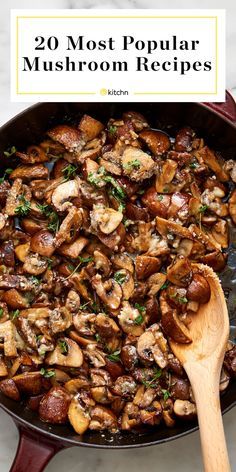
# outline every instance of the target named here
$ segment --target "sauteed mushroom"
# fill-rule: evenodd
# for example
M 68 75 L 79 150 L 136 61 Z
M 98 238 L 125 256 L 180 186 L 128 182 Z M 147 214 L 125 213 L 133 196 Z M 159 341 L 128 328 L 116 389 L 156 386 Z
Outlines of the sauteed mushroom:
M 220 154 L 197 134 L 196 130 L 186 126 L 169 136 L 165 129 L 156 130 L 139 112 L 127 111 L 120 117 L 110 117 L 106 124 L 86 114 L 78 121 L 57 125 L 47 132 L 48 138 L 39 143 L 31 143 L 27 148 L 15 153 L 11 169 L 6 169 L 0 180 L 0 390 L 6 396 L 27 406 L 43 421 L 54 424 L 69 423 L 79 436 L 89 430 L 115 432 L 119 429 L 127 431 L 141 427 L 143 432 L 150 427 L 172 427 L 178 422 L 196 417 L 196 406 L 186 373 L 170 349 L 170 339 L 180 343 L 191 343 L 189 324 L 192 317 L 197 317 L 200 306 L 210 301 L 211 293 L 208 281 L 198 272 L 196 262 L 204 262 L 220 273 L 226 266 L 229 245 L 233 243 L 231 226 L 236 223 L 235 161 L 224 162 Z M 236 353 L 234 344 L 228 343 L 221 376 L 220 391 L 224 393 L 236 372 Z

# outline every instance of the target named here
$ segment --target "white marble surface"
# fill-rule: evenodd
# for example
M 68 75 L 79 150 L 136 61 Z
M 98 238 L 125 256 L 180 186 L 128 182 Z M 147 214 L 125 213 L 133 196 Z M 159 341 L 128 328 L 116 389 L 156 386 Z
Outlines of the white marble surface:
M 23 103 L 10 103 L 9 92 L 9 12 L 10 8 L 162 8 L 226 8 L 227 16 L 227 87 L 233 90 L 236 97 L 236 62 L 235 57 L 236 35 L 236 2 L 232 0 L 166 0 L 165 4 L 157 0 L 81 0 L 19 0 L 0 0 L 0 55 L 1 59 L 0 74 L 0 125 L 28 106 Z M 143 472 L 168 472 L 172 469 L 176 472 L 202 472 L 199 438 L 198 432 L 187 437 L 165 444 L 146 449 L 119 451 L 111 451 L 75 448 L 60 452 L 50 463 L 45 470 L 49 472 L 79 471 L 88 472 L 122 472 L 129 468 L 130 472 L 136 471 Z M 4 412 L 0 411 L 0 472 L 8 472 L 16 450 L 18 434 L 12 421 Z M 224 422 L 229 453 L 232 466 L 232 472 L 236 472 L 236 450 L 235 446 L 236 434 L 236 408 L 224 416 Z

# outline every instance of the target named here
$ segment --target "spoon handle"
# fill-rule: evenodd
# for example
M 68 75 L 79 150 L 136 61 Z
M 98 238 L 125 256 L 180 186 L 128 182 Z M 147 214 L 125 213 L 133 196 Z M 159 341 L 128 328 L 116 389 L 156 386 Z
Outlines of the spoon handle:
M 202 451 L 205 472 L 230 472 L 231 470 L 227 449 L 220 405 L 219 388 L 219 376 L 216 370 L 210 366 L 199 367 L 195 365 L 194 368 L 186 369 L 192 386 L 197 408 Z

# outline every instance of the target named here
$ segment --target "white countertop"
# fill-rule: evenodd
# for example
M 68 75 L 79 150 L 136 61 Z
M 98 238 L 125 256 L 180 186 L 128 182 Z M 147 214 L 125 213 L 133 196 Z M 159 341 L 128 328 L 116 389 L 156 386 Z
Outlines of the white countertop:
M 191 435 L 175 441 L 146 449 L 115 451 L 111 451 L 82 448 L 73 448 L 59 453 L 46 468 L 46 472 L 78 471 L 89 472 L 122 472 L 129 468 L 130 472 L 169 472 L 173 470 L 177 472 L 198 472 L 202 471 L 199 437 L 198 432 Z M 26 0 L 3 0 L 0 4 L 0 55 L 1 59 L 0 78 L 0 125 L 25 108 L 30 105 L 22 103 L 10 103 L 9 92 L 9 29 L 8 20 L 10 8 L 149 8 L 163 8 L 163 2 L 156 0 L 81 0 Z M 236 97 L 236 64 L 235 57 L 236 35 L 236 3 L 232 0 L 182 0 L 176 1 L 166 0 L 164 8 L 226 8 L 227 18 L 227 88 L 232 89 Z M 17 448 L 18 433 L 10 417 L 0 410 L 0 472 L 8 472 Z M 227 441 L 232 468 L 232 472 L 236 472 L 236 450 L 235 446 L 236 432 L 236 407 L 224 416 L 224 423 Z

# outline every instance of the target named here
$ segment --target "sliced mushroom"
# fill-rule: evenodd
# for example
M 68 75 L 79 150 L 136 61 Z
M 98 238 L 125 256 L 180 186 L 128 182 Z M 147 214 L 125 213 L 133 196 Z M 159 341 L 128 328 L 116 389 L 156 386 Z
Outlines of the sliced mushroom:
M 149 287 L 148 295 L 151 297 L 157 294 L 164 284 L 165 284 L 166 280 L 166 274 L 164 274 L 160 272 L 152 275 L 148 278 L 148 289 Z
M 100 405 L 98 407 L 98 405 L 91 409 L 91 419 L 89 427 L 89 429 L 94 430 L 101 430 L 108 429 L 111 431 L 115 432 L 117 429 L 117 419 L 113 412 L 111 410 L 104 407 Z
M 91 222 L 92 227 L 96 230 L 98 228 L 99 228 L 101 232 L 107 235 L 111 233 L 115 230 L 117 229 L 123 218 L 123 213 L 119 211 L 117 211 L 111 208 L 108 208 L 100 204 L 98 204 L 93 206 L 93 211 L 90 212 Z
M 167 159 L 162 165 L 160 171 L 157 175 L 156 180 L 156 191 L 159 193 L 173 193 L 176 189 L 176 187 L 171 183 L 175 176 L 178 165 L 178 163 L 170 159 Z
M 49 175 L 49 172 L 47 168 L 42 164 L 37 164 L 33 165 L 22 165 L 13 170 L 10 175 L 10 178 L 14 180 L 17 179 L 22 179 L 22 181 L 30 181 L 34 179 L 48 179 Z
M 79 193 L 79 185 L 77 180 L 67 180 L 69 181 L 63 183 L 57 187 L 56 188 L 53 192 L 52 195 L 52 203 L 56 210 L 61 211 L 66 211 L 70 206 L 71 208 L 72 204 L 69 200 L 78 197 Z
M 73 316 L 73 323 L 75 327 L 76 331 L 85 336 L 93 336 L 95 332 L 94 321 L 95 323 L 96 315 L 93 313 L 79 313 Z
M 174 412 L 176 416 L 183 420 L 191 420 L 195 419 L 197 412 L 196 405 L 187 400 L 176 399 L 174 403 Z
M 143 140 L 154 155 L 161 155 L 169 150 L 171 144 L 168 135 L 163 132 L 159 131 L 151 130 L 144 130 L 139 134 L 139 138 Z
M 104 276 L 108 276 L 110 273 L 111 262 L 110 262 L 108 258 L 105 254 L 98 250 L 95 250 L 94 253 L 94 260 L 95 266 L 97 270 L 101 270 L 104 275 Z
M 161 260 L 157 258 L 149 256 L 141 255 L 143 256 L 137 256 L 135 262 L 135 269 L 137 277 L 138 280 L 142 280 L 150 276 L 159 270 L 161 266 Z
M 136 321 L 137 319 L 139 322 L 140 317 L 140 313 L 138 309 L 137 308 L 133 308 L 128 301 L 123 301 L 122 306 L 122 307 L 118 316 L 120 326 L 125 333 L 134 335 L 135 336 L 140 336 L 143 332 L 143 327 L 145 320 L 144 318 L 140 320 L 142 322 L 138 325 Z
M 94 323 L 96 330 L 101 337 L 104 338 L 110 338 L 119 334 L 120 334 L 120 330 L 118 326 L 114 320 L 108 316 L 105 315 L 101 313 L 100 313 L 94 317 L 95 319 L 95 323 Z
M 154 174 L 155 168 L 155 161 L 146 153 L 132 146 L 127 146 L 124 151 L 122 158 L 122 165 L 124 173 L 127 176 L 132 180 L 140 182 L 145 179 L 149 178 Z
M 34 275 L 36 276 L 41 274 L 47 270 L 48 264 L 47 260 L 43 259 L 43 257 L 36 253 L 30 253 L 26 256 L 25 261 L 23 267 L 23 271 L 29 274 Z
M 169 205 L 170 205 L 171 198 L 170 195 L 166 195 L 158 194 L 155 188 L 156 187 L 150 187 L 144 194 L 142 197 L 142 202 L 148 209 L 152 216 L 159 216 L 163 218 L 167 218 Z
M 180 238 L 189 239 L 191 240 L 194 239 L 193 233 L 187 228 L 177 223 L 158 217 L 156 217 L 156 226 L 158 231 L 162 236 L 167 237 L 168 234 L 172 234 L 172 233 L 180 237 Z
M 180 257 L 176 258 L 172 264 L 172 265 L 167 268 L 167 279 L 174 284 L 181 287 L 186 287 L 189 283 L 191 281 L 192 275 L 192 270 L 191 265 L 188 259 L 180 256 Z
M 140 358 L 145 365 L 151 365 L 155 361 L 160 368 L 166 368 L 168 361 L 167 353 L 168 354 L 167 346 L 167 342 L 158 327 L 154 325 L 151 327 L 140 336 L 137 343 L 137 351 Z
M 52 140 L 57 142 L 61 144 L 71 153 L 78 153 L 83 148 L 85 144 L 85 140 L 81 131 L 77 129 L 67 125 L 58 125 L 52 129 L 47 133 Z
M 203 159 L 204 163 L 215 173 L 219 181 L 222 182 L 228 181 L 228 175 L 224 169 L 223 168 L 222 163 L 219 158 L 215 155 L 213 151 L 212 151 L 206 146 L 204 146 L 204 147 L 194 153 L 197 159 L 199 158 Z
M 37 372 L 25 372 L 21 374 L 19 374 L 13 377 L 13 379 L 16 385 L 20 392 L 27 394 L 35 395 L 39 394 L 42 390 L 44 385 L 45 385 L 45 380 L 48 385 L 49 383 L 48 388 L 50 388 L 50 382 L 49 382 L 45 379 L 43 377 L 39 371 L 35 371 Z
M 5 322 L 0 324 L 0 338 L 3 338 L 4 349 L 4 353 L 6 357 L 16 357 L 17 355 L 17 349 L 16 342 L 15 337 L 16 339 L 16 329 L 13 323 L 9 320 Z
M 68 350 L 69 351 L 65 354 L 62 353 L 59 345 L 57 345 L 53 352 L 48 354 L 45 361 L 47 365 L 52 365 L 56 364 L 61 366 L 74 367 L 79 367 L 82 365 L 83 361 L 83 354 L 80 348 L 76 342 L 68 338 L 64 338 L 65 341 L 67 345 Z
M 90 421 L 90 416 L 80 404 L 78 400 L 75 398 L 73 398 L 69 406 L 68 413 L 68 417 L 70 422 L 74 429 L 77 434 L 82 434 L 88 429 Z
M 97 294 L 106 305 L 110 308 L 114 310 L 115 310 L 120 306 L 122 295 L 122 290 L 119 284 L 113 280 L 111 279 L 105 282 L 102 281 L 102 277 L 98 274 L 96 274 L 91 280 L 93 288 L 95 289 Z
M 69 310 L 68 311 L 66 307 L 59 307 L 61 308 L 56 308 L 51 311 L 50 310 L 49 325 L 52 332 L 53 333 L 59 333 L 64 331 L 70 327 L 72 323 L 72 316 Z
M 87 345 L 86 350 L 84 350 L 84 353 L 87 358 L 89 358 L 90 362 L 97 368 L 104 367 L 106 364 L 105 358 L 105 354 L 96 347 L 96 344 L 92 343 L 91 343 Z
M 86 141 L 89 141 L 97 137 L 101 132 L 104 128 L 104 125 L 99 121 L 90 116 L 85 114 L 82 118 L 79 124 L 79 130 L 81 130 L 83 134 L 86 138 Z
M 128 270 L 132 275 L 134 271 L 134 267 L 132 259 L 127 255 L 123 253 L 120 254 L 112 256 L 112 262 L 115 267 L 119 269 L 124 269 Z
M 17 245 L 15 248 L 15 253 L 17 257 L 20 261 L 24 263 L 30 251 L 30 243 L 25 243 L 23 244 Z
M 3 294 L 2 300 L 7 303 L 8 307 L 14 310 L 17 309 L 23 309 L 28 307 L 29 305 L 29 297 L 27 297 L 27 295 L 23 296 L 20 292 L 15 289 L 10 289 Z
M 176 311 L 172 309 L 172 311 L 168 311 L 167 313 L 163 314 L 162 315 L 161 321 L 164 332 L 169 336 L 175 341 L 179 343 L 187 344 L 192 342 L 192 340 L 190 336 L 189 331 L 182 321 L 179 318 Z
M 114 274 L 114 278 L 118 277 L 117 278 L 117 282 L 118 280 L 121 287 L 122 287 L 123 297 L 124 300 L 128 300 L 132 297 L 134 290 L 134 285 L 135 287 L 134 280 L 134 279 L 132 275 L 129 271 L 125 269 L 121 269 Z
M 83 215 L 81 210 L 74 207 L 71 207 L 69 210 L 67 215 L 62 222 L 58 231 L 56 234 L 55 239 L 55 244 L 57 248 L 63 243 L 66 242 L 70 242 L 71 238 L 71 233 L 72 229 L 75 229 L 75 232 L 79 230 L 82 224 L 83 220 Z

